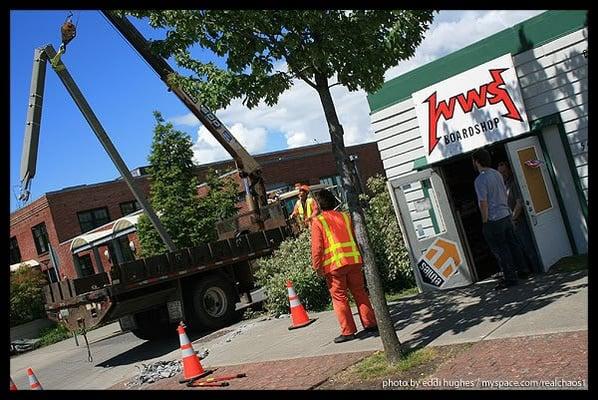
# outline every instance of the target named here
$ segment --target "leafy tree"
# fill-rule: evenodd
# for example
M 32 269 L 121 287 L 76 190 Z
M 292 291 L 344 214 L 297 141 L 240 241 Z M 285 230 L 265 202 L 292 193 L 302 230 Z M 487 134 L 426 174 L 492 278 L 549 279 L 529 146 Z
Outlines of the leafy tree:
M 199 224 L 198 229 L 200 240 L 206 242 L 217 240 L 217 232 L 215 228 L 217 222 L 232 216 L 237 212 L 236 204 L 237 200 L 238 186 L 232 177 L 219 178 L 213 169 L 209 169 L 206 178 L 206 183 L 208 187 L 208 194 L 199 199 L 199 212 L 202 217 Z
M 219 179 L 213 170 L 209 170 L 207 176 L 208 194 L 200 199 L 197 194 L 198 178 L 194 176 L 192 142 L 189 136 L 183 132 L 174 129 L 172 123 L 166 123 L 159 112 L 155 112 L 156 123 L 149 162 L 151 167 L 147 168 L 151 178 L 150 201 L 165 228 L 178 248 L 190 247 L 216 239 L 215 222 L 233 215 L 236 211 L 235 205 L 238 185 L 231 179 Z M 167 250 L 159 235 L 146 215 L 141 215 L 137 228 L 141 247 L 141 252 L 144 257 L 163 253 Z
M 28 322 L 45 316 L 43 291 L 42 287 L 48 283 L 46 278 L 42 272 L 23 263 L 10 277 L 10 325 L 13 326 Z
M 330 88 L 338 83 L 353 91 L 360 89 L 370 92 L 378 90 L 383 83 L 386 70 L 411 57 L 433 18 L 433 12 L 425 10 L 222 10 L 142 10 L 128 13 L 138 17 L 148 17 L 152 28 L 167 28 L 166 38 L 153 42 L 154 52 L 166 58 L 173 56 L 177 63 L 194 74 L 188 77 L 179 76 L 169 79 L 169 85 L 183 85 L 187 91 L 192 92 L 207 106 L 213 109 L 225 107 L 235 98 L 243 98 L 243 103 L 251 109 L 261 101 L 274 106 L 281 94 L 292 86 L 294 80 L 301 79 L 314 89 L 320 99 L 328 125 L 336 166 L 341 177 L 358 242 L 362 250 L 366 276 L 386 355 L 390 363 L 396 363 L 401 357 L 400 344 L 389 314 L 375 260 L 368 238 L 362 210 L 344 144 L 344 131 L 339 121 Z M 205 63 L 193 57 L 190 51 L 195 44 L 226 59 L 226 69 L 221 69 L 214 62 Z M 285 69 L 275 69 L 282 60 L 287 64 Z
M 368 179 L 367 184 L 368 194 L 361 195 L 362 199 L 366 202 L 365 213 L 370 242 L 374 251 L 376 262 L 386 291 L 397 292 L 403 289 L 415 286 L 415 282 L 408 253 L 404 243 L 400 228 L 395 216 L 390 195 L 386 186 L 386 180 L 382 175 L 377 175 Z

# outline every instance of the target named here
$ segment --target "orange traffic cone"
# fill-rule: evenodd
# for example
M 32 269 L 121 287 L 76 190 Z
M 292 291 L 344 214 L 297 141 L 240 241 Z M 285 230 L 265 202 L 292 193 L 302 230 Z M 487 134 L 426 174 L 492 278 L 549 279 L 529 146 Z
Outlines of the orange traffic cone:
M 12 379 L 12 377 L 10 377 L 10 391 L 16 391 L 18 390 Z
M 318 318 L 310 319 L 307 313 L 301 303 L 298 296 L 295 291 L 290 280 L 287 280 L 286 284 L 288 291 L 290 305 L 291 317 L 292 325 L 288 327 L 289 330 L 306 326 L 314 322 Z
M 31 390 L 43 390 L 42 386 L 41 385 L 30 367 L 29 369 L 28 367 L 27 372 L 30 386 Z
M 213 370 L 204 370 L 201 364 L 198 356 L 194 350 L 190 341 L 185 331 L 183 321 L 178 326 L 177 330 L 179 334 L 180 343 L 180 347 L 182 355 L 183 369 L 183 379 L 178 382 L 181 383 L 190 382 L 207 375 L 213 372 Z

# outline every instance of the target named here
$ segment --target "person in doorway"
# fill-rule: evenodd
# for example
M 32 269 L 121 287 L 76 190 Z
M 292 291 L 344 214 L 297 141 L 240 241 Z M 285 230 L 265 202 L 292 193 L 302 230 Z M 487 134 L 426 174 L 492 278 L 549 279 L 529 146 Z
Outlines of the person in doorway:
M 523 254 L 524 260 L 526 260 L 528 268 L 518 272 L 523 275 L 541 271 L 540 270 L 539 264 L 530 229 L 525 218 L 522 196 L 509 164 L 505 161 L 500 161 L 496 167 L 503 177 L 507 192 L 507 197 L 508 205 L 512 213 L 511 217 L 516 235 L 519 240 Z
M 294 207 L 293 211 L 288 219 L 297 218 L 300 226 L 307 227 L 315 215 L 317 215 L 319 211 L 318 205 L 316 201 L 312 198 L 308 197 L 310 190 L 307 185 L 300 185 L 299 188 L 299 198 L 296 203 Z
M 315 194 L 317 201 L 320 205 L 322 212 L 314 218 L 311 224 L 312 267 L 320 274 L 324 276 L 332 299 L 332 304 L 341 328 L 341 335 L 334 339 L 335 344 L 355 339 L 355 334 L 357 330 L 347 295 L 349 290 L 357 305 L 360 320 L 365 333 L 376 333 L 378 329 L 373 309 L 365 289 L 365 283 L 362 271 L 362 256 L 355 240 L 355 236 L 350 215 L 346 212 L 334 211 L 337 201 L 329 190 L 324 189 Z
M 506 188 L 501 174 L 496 170 L 490 167 L 491 163 L 490 153 L 483 149 L 473 152 L 472 159 L 474 167 L 479 173 L 475 180 L 474 184 L 482 219 L 482 233 L 491 251 L 498 262 L 503 274 L 503 279 L 496 288 L 501 289 L 518 284 L 517 271 L 517 264 L 521 262 L 519 255 L 519 246 L 511 220 L 511 211 L 508 206 Z

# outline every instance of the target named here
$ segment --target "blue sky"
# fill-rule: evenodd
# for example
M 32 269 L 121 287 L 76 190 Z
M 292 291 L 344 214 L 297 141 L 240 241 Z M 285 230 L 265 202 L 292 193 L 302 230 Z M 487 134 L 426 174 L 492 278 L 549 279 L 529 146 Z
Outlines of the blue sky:
M 73 21 L 78 24 L 77 36 L 69 45 L 62 59 L 130 170 L 147 164 L 154 124 L 153 111 L 158 110 L 179 129 L 188 133 L 194 142 L 195 162 L 199 164 L 229 157 L 173 93 L 169 93 L 161 80 L 98 11 L 74 11 Z M 119 174 L 82 115 L 49 65 L 46 80 L 36 176 L 32 182 L 30 202 L 47 192 L 71 186 L 115 179 Z M 299 82 L 282 96 L 277 107 L 261 105 L 249 112 L 237 100 L 224 110 L 218 110 L 217 115 L 252 154 L 329 141 L 325 120 L 315 92 L 305 84 Z M 11 11 L 10 20 L 10 184 L 11 212 L 19 205 L 14 196 L 19 190 L 19 173 L 34 49 L 51 42 L 57 50 L 60 43 L 60 28 L 69 11 L 26 11 Z M 388 71 L 388 79 L 456 50 L 539 13 L 539 11 L 441 11 L 414 58 Z M 333 89 L 333 96 L 346 133 L 346 141 L 348 145 L 372 140 L 369 124 L 369 109 L 363 92 L 350 92 L 336 85 Z M 159 37 L 144 21 L 132 20 L 147 38 Z M 209 53 L 198 51 L 194 54 L 206 61 L 215 60 Z M 445 41 L 448 31 L 453 40 Z

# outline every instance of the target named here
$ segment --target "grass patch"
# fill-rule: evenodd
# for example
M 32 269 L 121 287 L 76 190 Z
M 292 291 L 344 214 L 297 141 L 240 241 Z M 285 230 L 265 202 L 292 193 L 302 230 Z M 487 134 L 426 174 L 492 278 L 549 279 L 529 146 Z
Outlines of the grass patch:
M 587 253 L 582 255 L 577 255 L 573 256 L 565 257 L 561 259 L 555 264 L 554 264 L 550 270 L 550 272 L 572 272 L 584 270 L 588 270 L 588 262 Z
M 433 348 L 427 348 L 425 347 L 414 351 L 410 351 L 397 363 L 393 365 L 389 365 L 386 356 L 383 352 L 377 352 L 358 363 L 353 366 L 353 372 L 359 379 L 368 380 L 407 372 L 413 369 L 429 362 L 436 358 L 438 352 Z
M 66 326 L 62 324 L 57 324 L 56 326 L 48 328 L 42 329 L 40 332 L 40 336 L 39 347 L 47 346 L 67 339 L 72 336 Z
M 417 287 L 413 287 L 411 288 L 403 289 L 403 290 L 397 293 L 387 294 L 386 297 L 387 302 L 393 302 L 398 300 L 402 298 L 409 297 L 415 295 L 419 293 L 419 291 Z
M 381 389 L 381 383 L 383 379 L 420 380 L 429 377 L 441 366 L 472 346 L 472 342 L 452 345 L 428 347 L 407 350 L 402 360 L 393 366 L 389 365 L 384 352 L 378 351 L 346 369 L 331 377 L 316 388 L 320 390 L 377 389 Z

